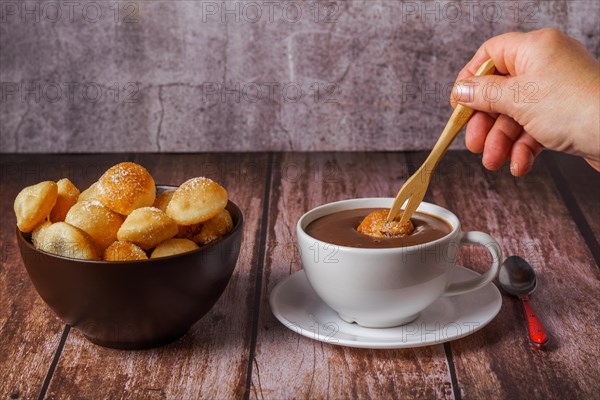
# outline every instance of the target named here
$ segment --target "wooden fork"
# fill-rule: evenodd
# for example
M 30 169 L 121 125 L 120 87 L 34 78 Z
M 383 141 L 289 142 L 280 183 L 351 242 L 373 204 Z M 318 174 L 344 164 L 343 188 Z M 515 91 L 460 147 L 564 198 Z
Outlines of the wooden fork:
M 450 145 L 471 116 L 474 110 L 458 104 L 439 138 L 428 157 L 418 170 L 407 180 L 398 193 L 387 217 L 388 222 L 393 220 L 399 212 L 403 204 L 408 201 L 401 218 L 400 225 L 405 224 L 414 213 L 423 199 L 427 190 L 430 181 L 430 177 Z M 493 60 L 489 59 L 481 65 L 474 76 L 492 75 L 496 69 Z

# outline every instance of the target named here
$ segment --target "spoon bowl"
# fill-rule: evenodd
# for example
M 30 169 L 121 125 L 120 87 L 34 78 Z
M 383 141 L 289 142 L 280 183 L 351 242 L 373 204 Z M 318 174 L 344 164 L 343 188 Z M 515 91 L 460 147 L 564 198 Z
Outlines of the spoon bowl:
M 531 266 L 523 258 L 516 256 L 511 256 L 506 259 L 502 265 L 499 274 L 499 279 L 500 285 L 504 291 L 514 296 L 525 295 L 529 295 L 537 288 L 537 281 L 535 272 Z
M 547 345 L 548 338 L 543 326 L 535 314 L 529 300 L 529 295 L 536 289 L 537 285 L 536 273 L 526 260 L 517 256 L 510 256 L 505 260 L 500 268 L 499 276 L 499 280 L 501 288 L 508 293 L 519 298 L 522 303 L 526 319 L 527 319 L 530 339 L 531 343 L 535 348 L 542 349 Z

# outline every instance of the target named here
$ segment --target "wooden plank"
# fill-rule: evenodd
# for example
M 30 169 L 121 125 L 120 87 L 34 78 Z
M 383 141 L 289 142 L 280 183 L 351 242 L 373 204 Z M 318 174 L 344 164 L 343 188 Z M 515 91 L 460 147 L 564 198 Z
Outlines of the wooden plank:
M 455 212 L 462 222 L 464 230 L 483 230 L 498 239 L 506 255 L 520 255 L 530 262 L 538 274 L 538 287 L 531 300 L 538 316 L 548 330 L 550 343 L 546 351 L 533 350 L 530 346 L 520 302 L 503 294 L 503 305 L 499 314 L 487 328 L 465 338 L 451 343 L 459 387 L 463 398 L 594 398 L 600 390 L 600 365 L 597 361 L 600 353 L 600 332 L 595 328 L 600 321 L 600 273 L 593 259 L 543 163 L 537 163 L 532 173 L 526 177 L 517 179 L 511 177 L 506 168 L 496 173 L 484 172 L 478 158 L 465 152 L 453 152 L 446 155 L 432 179 L 428 199 Z M 463 250 L 458 263 L 478 269 L 489 262 L 488 257 L 482 250 Z M 410 156 L 418 165 L 427 154 L 422 153 Z
M 580 230 L 597 263 L 600 263 L 600 178 L 600 173 L 594 169 L 585 161 L 581 158 L 560 153 L 547 153 L 545 159 L 546 163 L 552 174 L 563 199 Z
M 586 162 L 582 158 L 564 154 L 556 153 L 552 153 L 549 161 L 553 160 L 565 178 L 568 185 L 588 222 L 593 230 L 596 240 L 600 241 L 600 220 L 599 216 L 600 202 L 600 173 L 594 169 Z
M 244 393 L 248 361 L 251 309 L 247 307 L 253 295 L 257 250 L 255 243 L 261 222 L 263 185 L 265 181 L 266 156 L 257 154 L 237 155 L 138 155 L 133 160 L 149 168 L 157 183 L 178 184 L 191 177 L 206 176 L 213 178 L 227 188 L 230 198 L 241 206 L 245 216 L 245 236 L 242 252 L 232 279 L 223 295 L 209 314 L 196 324 L 188 334 L 178 341 L 160 348 L 144 351 L 121 351 L 103 348 L 90 343 L 76 330 L 71 331 L 48 391 L 48 397 L 66 399 L 95 398 L 127 399 L 180 398 L 224 398 L 239 397 Z
M 15 218 L 13 208 L 14 198 L 23 187 L 45 180 L 57 180 L 68 176 L 78 187 L 85 187 L 95 179 L 89 172 L 97 168 L 106 168 L 118 160 L 121 156 L 97 155 L 75 156 L 37 155 L 1 155 L 0 160 L 0 210 L 1 220 L 0 241 L 1 245 L 0 292 L 0 388 L 0 398 L 35 398 L 39 395 L 63 332 L 64 325 L 45 304 L 36 292 L 21 261 L 15 237 Z
M 319 342 L 297 335 L 277 321 L 272 314 L 268 302 L 268 297 L 275 284 L 302 267 L 295 250 L 295 223 L 304 212 L 318 205 L 337 200 L 360 197 L 393 196 L 407 176 L 407 166 L 403 155 L 390 153 L 325 153 L 299 154 L 285 153 L 274 165 L 268 224 L 269 228 L 260 305 L 260 315 L 250 394 L 253 398 L 452 398 L 453 394 L 443 346 L 439 345 L 422 348 L 395 350 L 370 350 L 340 347 Z

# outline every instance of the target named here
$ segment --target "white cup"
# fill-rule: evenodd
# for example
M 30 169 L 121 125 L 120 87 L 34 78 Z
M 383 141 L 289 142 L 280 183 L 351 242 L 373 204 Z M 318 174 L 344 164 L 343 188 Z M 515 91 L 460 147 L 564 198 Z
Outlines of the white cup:
M 366 198 L 334 202 L 312 209 L 301 217 L 297 224 L 297 237 L 303 268 L 312 287 L 322 300 L 347 322 L 355 322 L 361 326 L 379 328 L 398 326 L 415 320 L 421 312 L 441 296 L 453 296 L 476 290 L 492 281 L 498 273 L 502 253 L 499 244 L 488 234 L 481 232 L 462 232 L 458 218 L 448 210 L 433 204 L 422 202 L 416 210 L 443 219 L 451 226 L 451 232 L 442 238 L 425 244 L 396 248 L 357 248 L 330 244 L 314 238 L 307 234 L 305 230 L 310 223 L 323 216 L 346 210 L 365 208 L 391 208 L 394 198 Z M 469 281 L 449 284 L 449 279 L 455 265 L 459 247 L 465 244 L 478 244 L 484 246 L 492 256 L 492 265 L 486 273 Z

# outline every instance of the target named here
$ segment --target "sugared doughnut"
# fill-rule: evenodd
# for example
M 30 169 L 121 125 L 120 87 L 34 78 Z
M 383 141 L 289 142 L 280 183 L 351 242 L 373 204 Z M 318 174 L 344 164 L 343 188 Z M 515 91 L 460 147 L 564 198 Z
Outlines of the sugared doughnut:
M 114 241 L 109 247 L 105 249 L 103 256 L 103 261 L 125 261 L 144 260 L 148 258 L 145 252 L 138 246 L 134 244 L 129 242 L 119 241 Z
M 228 199 L 226 190 L 215 182 L 208 178 L 201 177 L 190 179 L 184 183 L 177 189 L 167 207 L 166 213 L 180 225 L 192 225 L 204 222 L 212 218 L 225 208 Z
M 39 241 L 38 239 L 41 232 L 52 224 L 50 221 L 47 220 L 36 226 L 32 233 L 31 240 L 32 238 L 32 243 L 37 249 L 39 246 Z
M 150 258 L 154 258 L 165 257 L 169 256 L 188 252 L 199 248 L 197 244 L 192 241 L 188 239 L 176 238 L 171 239 L 167 240 L 157 246 L 152 253 Z
M 382 238 L 385 237 L 398 237 L 410 234 L 414 231 L 414 226 L 410 220 L 401 226 L 400 221 L 401 215 L 396 216 L 392 221 L 387 222 L 387 217 L 389 210 L 383 209 L 368 214 L 358 227 L 357 232 L 374 237 Z
M 152 207 L 143 207 L 135 210 L 126 218 L 117 233 L 118 240 L 123 241 L 128 241 L 138 245 L 143 249 L 147 250 L 154 247 L 160 243 L 175 236 L 178 232 L 178 228 L 177 223 L 160 209 Z
M 64 220 L 68 211 L 78 200 L 80 193 L 76 186 L 68 179 L 64 178 L 57 182 L 58 193 L 56 203 L 50 214 L 50 221 L 55 222 L 60 222 Z
M 143 207 L 152 206 L 156 197 L 154 180 L 145 168 L 137 164 L 129 162 L 123 162 L 108 169 L 99 179 L 97 189 L 97 198 L 103 205 L 120 214 L 129 215 L 134 210 Z
M 97 200 L 97 194 L 98 182 L 96 182 L 92 184 L 92 185 L 82 192 L 80 194 L 77 201 L 79 202 L 82 201 L 88 201 Z
M 176 190 L 174 189 L 169 189 L 157 195 L 154 202 L 153 207 L 157 208 L 165 212 L 168 204 L 173 196 Z
M 88 260 L 100 260 L 100 253 L 92 238 L 83 231 L 64 222 L 58 222 L 45 227 L 38 232 L 36 241 L 38 249 L 54 254 L 65 257 Z
M 183 225 L 179 225 L 178 228 L 178 234 L 175 236 L 178 238 L 185 238 L 190 239 L 200 233 L 202 229 L 202 224 L 196 224 L 192 225 L 188 225 L 188 226 Z
M 31 239 L 35 248 L 58 255 L 77 259 L 115 261 L 143 260 L 148 258 L 147 250 L 153 249 L 152 258 L 167 256 L 191 251 L 221 238 L 231 231 L 233 224 L 231 216 L 225 208 L 228 201 L 227 190 L 207 177 L 191 178 L 176 189 L 166 189 L 157 196 L 154 180 L 145 168 L 135 163 L 123 162 L 108 169 L 99 180 L 80 193 L 76 186 L 66 177 L 56 182 L 48 181 L 24 188 L 15 199 L 14 206 L 18 228 L 23 232 L 32 232 Z
M 196 235 L 191 239 L 195 242 L 201 245 L 205 245 L 214 241 L 226 235 L 233 227 L 233 222 L 230 213 L 224 209 L 214 217 L 202 224 L 202 227 L 199 234 Z
M 117 240 L 117 233 L 124 221 L 125 217 L 107 208 L 97 201 L 83 201 L 77 203 L 70 208 L 64 221 L 84 231 L 93 239 L 102 251 Z
M 31 232 L 35 227 L 46 219 L 55 205 L 58 194 L 58 188 L 56 183 L 51 181 L 46 181 L 24 188 L 16 197 L 14 203 L 14 209 L 17 221 L 17 225 L 20 231 L 25 232 Z

